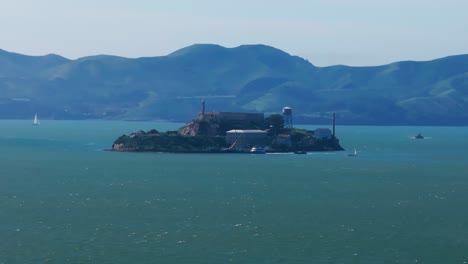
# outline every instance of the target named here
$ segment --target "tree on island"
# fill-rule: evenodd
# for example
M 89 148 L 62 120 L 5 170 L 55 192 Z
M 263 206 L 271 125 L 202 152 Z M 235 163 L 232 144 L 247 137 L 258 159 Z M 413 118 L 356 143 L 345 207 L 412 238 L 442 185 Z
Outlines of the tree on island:
M 271 114 L 269 117 L 269 126 L 274 135 L 278 135 L 280 131 L 284 128 L 284 117 L 280 114 Z

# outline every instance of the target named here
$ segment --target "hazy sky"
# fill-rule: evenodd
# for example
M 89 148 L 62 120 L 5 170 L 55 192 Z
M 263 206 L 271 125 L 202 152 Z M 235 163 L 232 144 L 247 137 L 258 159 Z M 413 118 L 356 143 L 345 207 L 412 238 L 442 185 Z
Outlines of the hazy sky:
M 129 57 L 142 57 L 166 55 L 176 50 L 195 43 L 213 43 L 228 47 L 234 47 L 244 44 L 266 44 L 305 58 L 319 67 L 340 64 L 355 66 L 375 66 L 403 60 L 428 60 L 452 55 L 468 53 L 468 0 L 250 0 L 46 0 L 0 0 L 0 49 L 31 55 L 54 53 L 73 59 L 80 57 L 99 54 L 108 54 Z

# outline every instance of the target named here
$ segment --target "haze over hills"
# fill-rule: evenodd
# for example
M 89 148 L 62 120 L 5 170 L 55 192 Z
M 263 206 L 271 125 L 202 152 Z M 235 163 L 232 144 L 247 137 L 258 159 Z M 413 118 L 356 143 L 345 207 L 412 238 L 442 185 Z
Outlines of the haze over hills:
M 208 44 L 197 44 L 179 50 L 166 56 L 133 59 L 102 55 L 70 60 L 57 55 L 28 56 L 0 50 L 0 119 L 31 119 L 35 112 L 39 113 L 42 119 L 105 119 L 152 120 L 159 119 L 183 122 L 194 118 L 200 110 L 202 98 L 206 98 L 207 111 L 234 111 L 279 113 L 284 106 L 293 107 L 294 123 L 329 123 L 330 112 L 336 112 L 340 124 L 391 125 L 468 125 L 468 55 L 459 55 L 423 62 L 404 61 L 375 67 L 353 67 L 345 66 L 317 67 L 303 59 L 266 45 L 245 45 L 234 48 L 229 48 Z

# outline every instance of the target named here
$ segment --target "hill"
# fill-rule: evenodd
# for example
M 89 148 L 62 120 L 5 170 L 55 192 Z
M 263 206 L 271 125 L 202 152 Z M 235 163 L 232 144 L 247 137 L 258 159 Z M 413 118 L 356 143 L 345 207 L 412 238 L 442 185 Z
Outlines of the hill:
M 184 122 L 195 117 L 201 106 L 201 99 L 206 98 L 207 111 L 217 111 L 280 112 L 284 105 L 293 107 L 295 123 L 329 123 L 330 112 L 336 112 L 340 124 L 391 125 L 468 125 L 468 55 L 452 56 L 424 62 L 405 61 L 374 67 L 353 67 L 345 66 L 317 67 L 303 59 L 266 45 L 246 45 L 230 48 L 209 44 L 197 44 L 176 51 L 166 56 L 130 59 L 121 57 L 102 55 L 70 60 L 56 55 L 28 56 L 0 50 L 0 119 L 31 118 L 35 112 L 39 112 L 42 119 L 106 119 L 151 120 L 159 119 Z

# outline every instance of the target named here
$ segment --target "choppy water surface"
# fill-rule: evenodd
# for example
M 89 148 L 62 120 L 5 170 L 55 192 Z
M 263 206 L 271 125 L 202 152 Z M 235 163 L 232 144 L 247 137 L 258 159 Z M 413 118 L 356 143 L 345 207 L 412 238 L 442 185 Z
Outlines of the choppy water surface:
M 117 153 L 103 151 L 121 134 L 154 128 L 162 130 L 179 128 L 180 124 L 103 121 L 42 121 L 41 126 L 32 126 L 29 121 L 0 121 L 0 263 L 345 263 L 468 263 L 468 180 L 467 127 L 338 127 L 337 132 L 343 147 L 349 150 L 357 149 L 358 157 L 347 157 L 346 152 L 312 153 L 305 155 L 277 154 L 273 155 L 209 154 Z M 419 132 L 431 138 L 418 141 L 410 138 Z

